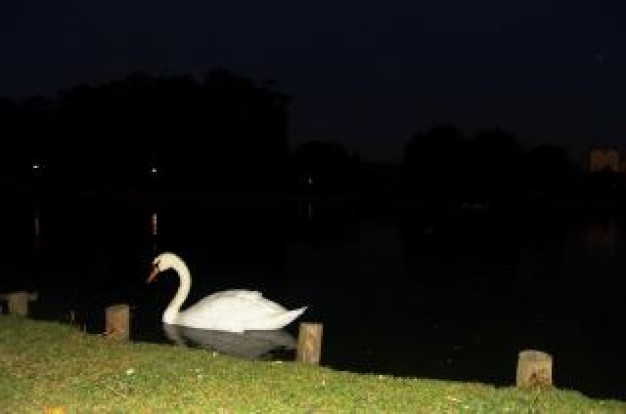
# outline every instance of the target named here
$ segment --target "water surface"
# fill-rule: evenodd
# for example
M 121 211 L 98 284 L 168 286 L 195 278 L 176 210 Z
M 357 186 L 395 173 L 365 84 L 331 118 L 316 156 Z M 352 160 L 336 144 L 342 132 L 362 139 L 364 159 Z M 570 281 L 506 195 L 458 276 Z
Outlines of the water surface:
M 173 273 L 160 276 L 156 283 L 145 285 L 149 264 L 157 252 L 170 249 L 185 258 L 194 278 L 189 304 L 216 290 L 239 288 L 262 290 L 266 296 L 290 308 L 308 305 L 308 311 L 285 331 L 297 336 L 298 322 L 311 321 L 324 323 L 322 364 L 341 370 L 408 376 L 484 382 L 499 385 L 513 385 L 518 352 L 531 347 L 554 355 L 554 380 L 558 387 L 576 389 L 590 396 L 626 398 L 626 366 L 622 354 L 625 342 L 621 335 L 626 308 L 623 289 L 626 270 L 623 221 L 615 214 L 600 216 L 590 213 L 509 211 L 503 215 L 480 206 L 452 209 L 400 203 L 365 204 L 354 200 L 331 203 L 278 199 L 255 200 L 200 198 L 154 203 L 135 198 L 114 201 L 95 198 L 59 202 L 5 206 L 0 253 L 5 264 L 1 291 L 24 289 L 39 291 L 39 299 L 32 307 L 34 317 L 52 320 L 68 320 L 70 313 L 91 332 L 102 332 L 104 308 L 112 303 L 129 303 L 133 310 L 133 340 L 171 342 L 162 328 L 159 316 L 178 285 Z M 158 217 L 158 235 L 152 235 L 152 214 Z

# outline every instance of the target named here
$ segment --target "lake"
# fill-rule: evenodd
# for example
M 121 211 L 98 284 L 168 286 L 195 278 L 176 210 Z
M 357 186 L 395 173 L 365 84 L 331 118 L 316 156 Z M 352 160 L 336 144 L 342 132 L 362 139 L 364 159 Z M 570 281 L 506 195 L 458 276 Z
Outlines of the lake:
M 104 330 L 104 307 L 118 302 L 131 304 L 133 337 L 137 341 L 171 342 L 161 328 L 161 314 L 179 283 L 173 274 L 165 274 L 149 285 L 145 283 L 152 257 L 165 249 L 178 253 L 187 263 L 194 279 L 189 304 L 214 291 L 231 288 L 262 290 L 265 296 L 289 308 L 308 305 L 306 313 L 284 330 L 296 337 L 299 321 L 324 323 L 322 364 L 336 369 L 370 373 L 481 382 L 503 385 L 514 384 L 518 351 L 531 348 L 551 353 L 554 358 L 554 382 L 558 387 L 575 389 L 593 397 L 626 398 L 626 365 L 623 355 L 626 343 L 622 336 L 626 306 L 624 289 L 626 272 L 625 223 L 623 215 L 562 206 L 545 209 L 499 209 L 480 204 L 443 205 L 395 200 L 320 199 L 261 197 L 184 197 L 150 202 L 135 193 L 116 198 L 84 197 L 51 201 L 5 203 L 0 217 L 3 270 L 0 292 L 26 289 L 40 294 L 31 307 L 33 318 L 68 321 L 72 312 L 76 322 L 95 334 Z M 157 213 L 157 236 L 152 235 L 152 216 Z

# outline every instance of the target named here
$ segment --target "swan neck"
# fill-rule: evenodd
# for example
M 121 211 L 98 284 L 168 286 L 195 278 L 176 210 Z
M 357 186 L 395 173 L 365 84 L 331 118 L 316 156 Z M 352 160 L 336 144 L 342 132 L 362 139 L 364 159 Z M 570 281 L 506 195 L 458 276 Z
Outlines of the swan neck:
M 177 274 L 179 278 L 179 286 L 176 294 L 167 307 L 163 315 L 163 322 L 171 324 L 175 324 L 182 305 L 186 299 L 190 291 L 191 285 L 191 278 L 190 273 L 186 265 L 182 261 L 174 264 L 173 269 Z

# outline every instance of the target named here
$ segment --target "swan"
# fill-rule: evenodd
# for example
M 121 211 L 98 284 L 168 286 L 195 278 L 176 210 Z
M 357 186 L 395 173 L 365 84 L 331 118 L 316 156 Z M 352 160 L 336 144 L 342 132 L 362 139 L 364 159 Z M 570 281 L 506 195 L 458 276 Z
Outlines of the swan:
M 165 252 L 158 255 L 152 262 L 152 269 L 147 281 L 149 283 L 153 281 L 159 273 L 171 269 L 175 271 L 178 275 L 180 282 L 177 292 L 162 315 L 162 323 L 195 328 L 240 333 L 251 330 L 271 330 L 280 329 L 292 322 L 306 310 L 306 306 L 292 310 L 288 310 L 278 304 L 263 297 L 261 292 L 239 289 L 232 289 L 214 293 L 205 297 L 183 311 L 179 310 L 189 294 L 191 286 L 191 276 L 188 268 L 183 260 L 175 254 L 170 252 Z

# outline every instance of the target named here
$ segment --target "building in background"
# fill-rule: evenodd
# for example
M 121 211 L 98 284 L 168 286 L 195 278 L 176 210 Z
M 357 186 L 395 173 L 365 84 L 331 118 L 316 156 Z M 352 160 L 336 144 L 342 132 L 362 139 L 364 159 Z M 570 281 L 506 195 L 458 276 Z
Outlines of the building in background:
M 620 154 L 618 150 L 602 148 L 604 149 L 593 149 L 589 155 L 589 161 L 588 168 L 590 172 L 599 172 L 603 171 L 620 172 L 624 172 L 626 167 L 626 160 L 622 161 L 620 159 Z

